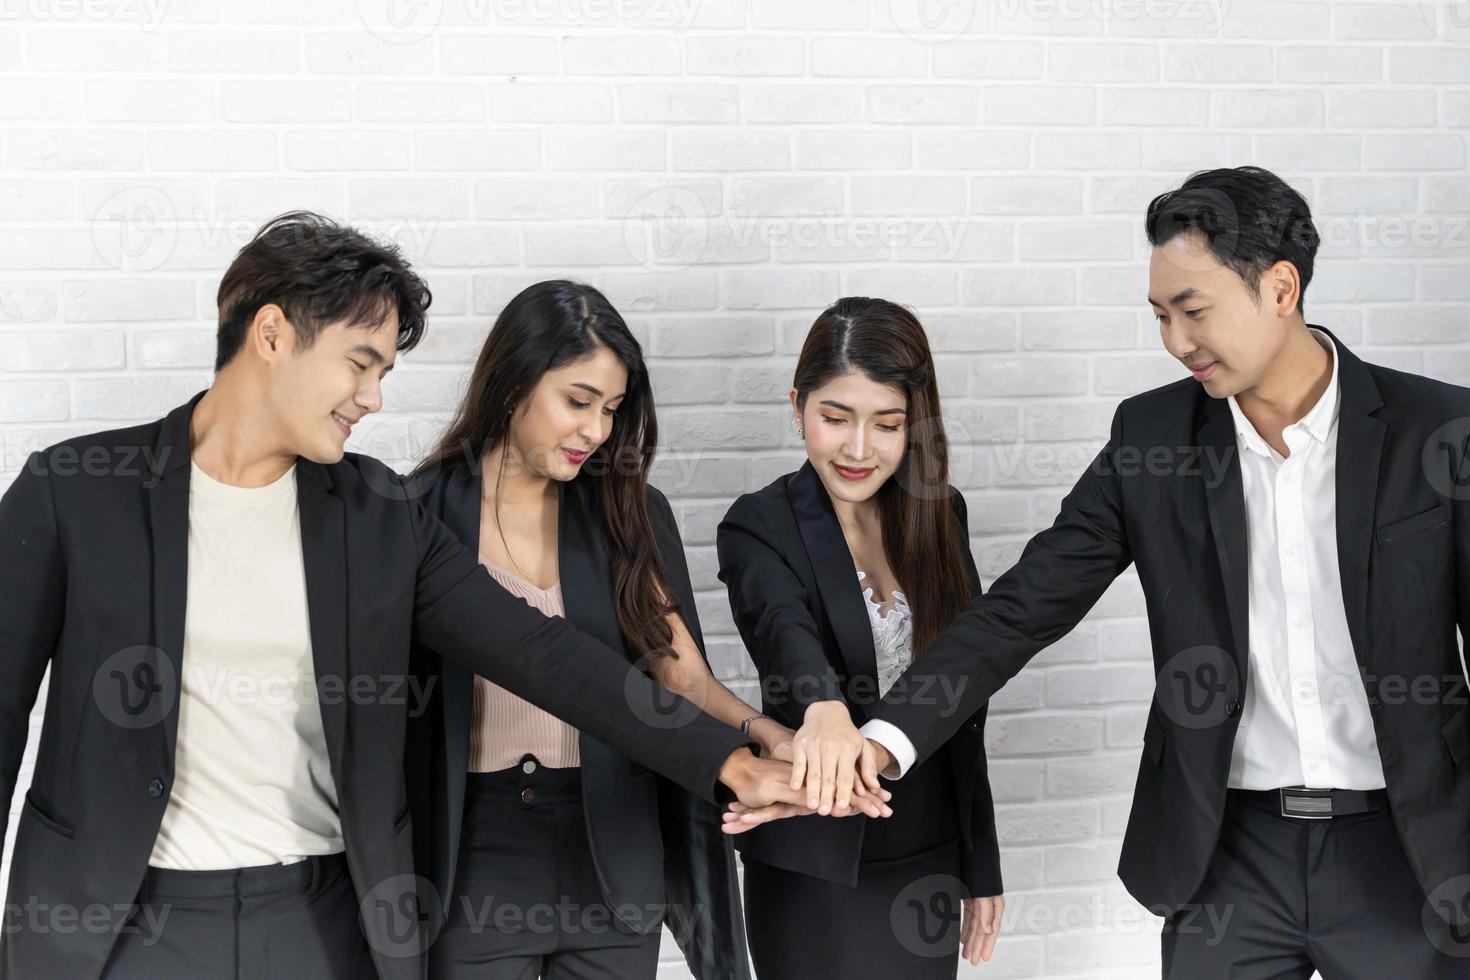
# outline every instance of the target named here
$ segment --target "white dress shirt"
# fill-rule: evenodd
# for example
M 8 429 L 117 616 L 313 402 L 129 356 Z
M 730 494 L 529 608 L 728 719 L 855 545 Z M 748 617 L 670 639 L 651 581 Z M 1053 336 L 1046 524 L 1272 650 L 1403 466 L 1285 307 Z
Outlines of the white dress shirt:
M 1327 788 L 1372 789 L 1385 787 L 1372 719 L 1348 631 L 1338 564 L 1336 529 L 1336 449 L 1339 407 L 1338 360 L 1334 343 L 1324 332 L 1311 331 L 1333 359 L 1329 387 L 1300 421 L 1282 430 L 1290 455 L 1283 458 L 1258 434 L 1232 395 L 1228 400 L 1236 429 L 1247 521 L 1249 672 L 1241 720 L 1233 747 L 1227 786 L 1249 790 L 1298 785 Z M 912 766 L 917 755 L 910 739 L 893 724 L 876 719 L 862 726 L 861 733 L 886 748 L 896 761 L 881 774 L 896 779 Z

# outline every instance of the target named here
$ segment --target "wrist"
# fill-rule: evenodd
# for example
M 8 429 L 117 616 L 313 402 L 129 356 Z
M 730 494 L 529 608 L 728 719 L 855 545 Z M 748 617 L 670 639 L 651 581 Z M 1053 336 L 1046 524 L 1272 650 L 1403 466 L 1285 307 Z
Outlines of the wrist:
M 804 722 L 825 716 L 834 715 L 840 712 L 844 716 L 848 716 L 847 704 L 841 700 L 824 700 L 811 703 L 806 708 L 803 715 Z
M 730 754 L 722 765 L 718 774 L 719 781 L 726 786 L 737 792 L 745 786 L 750 772 L 750 764 L 755 758 L 747 746 L 742 746 Z
M 880 743 L 872 739 L 867 739 L 868 744 L 872 746 L 875 752 L 876 770 L 880 773 L 886 770 L 896 762 L 894 756 Z

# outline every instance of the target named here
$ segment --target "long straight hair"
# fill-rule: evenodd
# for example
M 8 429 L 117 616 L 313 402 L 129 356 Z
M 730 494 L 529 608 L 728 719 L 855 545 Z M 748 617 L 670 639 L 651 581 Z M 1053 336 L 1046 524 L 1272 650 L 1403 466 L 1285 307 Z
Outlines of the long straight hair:
M 513 412 L 524 402 L 544 374 L 606 348 L 613 353 L 627 370 L 628 382 L 608 439 L 584 461 L 574 481 L 590 484 L 613 574 L 614 595 L 620 629 L 638 654 L 652 658 L 671 654 L 672 632 L 664 616 L 679 609 L 661 564 L 646 499 L 647 478 L 658 438 L 651 384 L 640 347 L 620 314 L 599 290 L 584 283 L 551 279 L 531 285 L 511 299 L 496 320 L 478 356 L 467 391 L 443 437 L 414 475 L 456 466 L 480 468 L 482 455 L 501 445 L 508 436 Z M 496 517 L 499 526 L 499 499 L 496 495 Z
M 962 549 L 963 529 L 959 529 L 950 498 L 948 444 L 941 415 L 935 368 L 926 334 L 914 313 L 888 300 L 846 296 L 819 315 L 803 343 L 794 378 L 798 408 L 804 410 L 808 393 L 855 369 L 871 381 L 901 390 L 906 398 L 905 449 L 898 470 L 877 490 L 884 553 L 900 584 L 906 589 L 914 621 L 913 650 L 916 657 L 971 602 L 971 595 Z

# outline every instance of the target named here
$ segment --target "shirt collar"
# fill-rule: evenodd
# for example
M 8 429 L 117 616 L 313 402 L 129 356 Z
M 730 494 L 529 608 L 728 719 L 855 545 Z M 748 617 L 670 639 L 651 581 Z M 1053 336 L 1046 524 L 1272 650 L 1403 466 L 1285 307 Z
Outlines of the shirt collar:
M 1319 329 L 1308 327 L 1309 331 L 1328 351 L 1332 364 L 1332 370 L 1328 386 L 1311 409 L 1295 424 L 1303 428 L 1320 443 L 1325 444 L 1337 419 L 1340 405 L 1338 373 L 1339 361 L 1335 344 L 1329 335 Z M 1238 437 L 1245 446 L 1260 455 L 1270 457 L 1273 451 L 1269 445 L 1259 434 L 1240 408 L 1234 395 L 1227 397 Z

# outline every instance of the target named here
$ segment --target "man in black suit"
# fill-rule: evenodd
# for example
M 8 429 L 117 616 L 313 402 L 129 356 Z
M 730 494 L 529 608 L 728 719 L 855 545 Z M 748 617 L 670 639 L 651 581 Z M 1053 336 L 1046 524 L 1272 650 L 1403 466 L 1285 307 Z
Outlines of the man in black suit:
M 1165 347 L 1193 377 L 1125 400 L 1114 414 L 1109 441 L 1064 500 L 1052 526 L 1030 539 L 1018 562 L 917 658 L 908 678 L 922 689 L 963 692 L 948 705 L 886 699 L 863 728 L 877 768 L 894 777 L 931 753 L 1035 654 L 1073 629 L 1121 572 L 1135 564 L 1146 599 L 1157 679 L 1118 873 L 1132 895 L 1164 916 L 1163 971 L 1167 978 L 1302 978 L 1465 977 L 1470 968 L 1470 730 L 1456 630 L 1470 625 L 1470 390 L 1363 362 L 1326 330 L 1308 325 L 1301 310 L 1319 239 L 1305 200 L 1272 173 L 1242 168 L 1201 173 L 1151 203 L 1146 224 L 1152 251 L 1149 296 Z M 781 808 L 727 820 L 737 826 L 785 815 Z
M 216 383 L 157 422 L 73 439 L 34 454 L 0 501 L 0 762 L 6 801 L 14 791 L 35 698 L 49 666 L 47 700 L 34 776 L 21 813 L 10 873 L 1 975 L 18 980 L 203 980 L 271 977 L 420 979 L 436 912 L 415 879 L 403 765 L 405 722 L 422 694 L 405 686 L 414 639 L 534 702 L 705 799 L 719 800 L 718 780 L 748 803 L 790 798 L 788 765 L 754 758 L 739 733 L 671 698 L 604 645 L 504 592 L 391 469 L 342 449 L 353 425 L 382 406 L 380 380 L 423 333 L 429 291 L 397 253 L 316 215 L 292 214 L 270 223 L 242 251 L 222 280 Z

